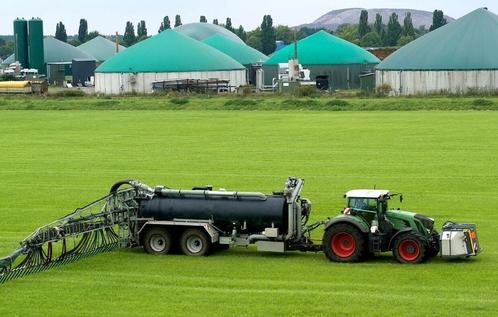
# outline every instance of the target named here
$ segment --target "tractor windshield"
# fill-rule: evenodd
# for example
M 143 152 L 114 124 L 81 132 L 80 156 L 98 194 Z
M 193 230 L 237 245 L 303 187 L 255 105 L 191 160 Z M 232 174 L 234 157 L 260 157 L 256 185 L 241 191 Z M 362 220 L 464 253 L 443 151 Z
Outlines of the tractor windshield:
M 348 207 L 350 208 L 363 210 L 367 210 L 375 212 L 377 211 L 377 199 L 369 198 L 349 198 L 349 202 Z

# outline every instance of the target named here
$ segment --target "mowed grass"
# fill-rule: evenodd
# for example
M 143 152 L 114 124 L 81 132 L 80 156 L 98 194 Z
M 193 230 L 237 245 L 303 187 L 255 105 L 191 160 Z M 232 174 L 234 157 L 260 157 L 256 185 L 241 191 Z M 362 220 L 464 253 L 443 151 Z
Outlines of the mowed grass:
M 89 258 L 49 271 L 29 276 L 0 286 L 0 316 L 136 316 L 403 316 L 496 315 L 498 310 L 498 112 L 328 112 L 266 111 L 1 111 L 0 116 L 0 178 L 2 183 L 0 210 L 0 255 L 7 255 L 31 231 L 105 194 L 115 181 L 125 178 L 135 178 L 152 185 L 163 184 L 174 188 L 208 184 L 229 189 L 270 192 L 281 189 L 287 176 L 301 176 L 307 181 L 302 195 L 313 201 L 313 221 L 335 216 L 344 205 L 342 194 L 352 188 L 386 188 L 405 193 L 405 202 L 392 205 L 434 217 L 439 228 L 445 220 L 477 223 L 480 241 L 484 251 L 479 257 L 458 261 L 433 260 L 423 265 L 399 265 L 389 253 L 371 261 L 357 264 L 332 264 L 320 253 L 265 254 L 256 252 L 255 248 L 229 250 L 208 257 L 194 258 L 178 255 L 156 257 L 145 254 L 141 249 L 121 250 Z M 322 231 L 317 230 L 314 237 L 320 240 Z

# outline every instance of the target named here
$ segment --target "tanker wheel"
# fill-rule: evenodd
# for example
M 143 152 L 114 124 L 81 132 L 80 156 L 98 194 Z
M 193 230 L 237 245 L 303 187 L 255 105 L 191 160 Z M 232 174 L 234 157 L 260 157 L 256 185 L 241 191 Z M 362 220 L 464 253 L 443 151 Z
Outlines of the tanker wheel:
M 150 254 L 161 255 L 167 254 L 171 249 L 172 244 L 172 240 L 170 232 L 164 228 L 155 227 L 148 229 L 144 236 L 143 243 L 144 248 L 146 252 Z
M 330 227 L 325 231 L 322 242 L 325 255 L 332 261 L 341 262 L 356 262 L 361 260 L 364 256 L 366 251 L 365 244 L 365 240 L 363 235 L 359 230 L 348 224 L 338 224 Z
M 196 228 L 192 228 L 184 231 L 180 239 L 180 246 L 182 251 L 185 255 L 194 256 L 200 256 L 207 255 L 210 249 L 211 244 L 210 240 L 207 235 L 203 229 Z
M 428 250 L 424 239 L 420 234 L 412 233 L 407 233 L 401 235 L 395 239 L 394 244 L 393 250 L 393 254 L 397 261 L 401 263 L 415 264 L 420 263 L 426 260 Z

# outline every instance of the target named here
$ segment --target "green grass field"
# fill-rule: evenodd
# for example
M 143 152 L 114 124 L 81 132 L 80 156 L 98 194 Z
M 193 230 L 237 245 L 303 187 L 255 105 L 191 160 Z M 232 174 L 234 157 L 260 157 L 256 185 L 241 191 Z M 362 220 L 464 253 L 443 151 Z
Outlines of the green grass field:
M 85 259 L 65 266 L 0 285 L 0 316 L 136 316 L 395 316 L 496 315 L 498 294 L 498 112 L 486 111 L 349 112 L 287 111 L 110 111 L 75 110 L 71 111 L 0 111 L 0 178 L 2 183 L 0 210 L 0 256 L 7 255 L 31 231 L 105 194 L 112 183 L 123 178 L 135 178 L 152 185 L 158 184 L 186 188 L 196 185 L 212 184 L 217 187 L 268 192 L 281 189 L 287 176 L 293 175 L 306 178 L 303 195 L 313 201 L 313 221 L 338 214 L 343 206 L 343 193 L 350 189 L 374 186 L 404 192 L 405 198 L 402 207 L 434 217 L 438 228 L 447 219 L 463 222 L 476 222 L 483 253 L 478 257 L 462 261 L 444 261 L 438 258 L 421 265 L 398 265 L 390 253 L 359 265 L 330 263 L 323 254 L 290 253 L 286 255 L 257 253 L 254 248 L 229 250 L 204 258 L 191 258 L 180 255 L 157 257 L 147 255 L 141 249 L 121 250 Z M 322 238 L 320 229 L 314 238 Z

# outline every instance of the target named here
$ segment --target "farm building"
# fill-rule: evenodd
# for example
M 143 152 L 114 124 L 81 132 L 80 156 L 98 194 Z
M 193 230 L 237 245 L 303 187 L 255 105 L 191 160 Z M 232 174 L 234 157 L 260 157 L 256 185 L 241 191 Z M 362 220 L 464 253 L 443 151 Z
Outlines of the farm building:
M 310 79 L 320 81 L 332 89 L 360 88 L 360 83 L 359 74 L 373 72 L 373 67 L 381 61 L 370 53 L 362 48 L 354 44 L 330 34 L 325 31 L 320 31 L 297 42 L 298 50 L 298 60 L 303 67 L 310 70 Z M 288 63 L 289 60 L 294 58 L 294 45 L 288 45 L 273 54 L 263 65 L 265 85 L 271 85 L 274 78 L 278 80 L 279 66 L 280 63 Z
M 406 95 L 436 93 L 444 92 L 459 93 L 474 89 L 489 91 L 498 89 L 498 16 L 484 8 L 474 11 L 457 20 L 429 33 L 400 49 L 380 63 L 376 69 L 376 86 L 390 86 L 394 95 Z
M 54 37 L 48 36 L 43 39 L 44 56 L 44 60 L 47 76 L 50 83 L 58 83 L 71 78 L 72 74 L 73 61 L 95 61 L 94 57 L 71 45 L 56 39 Z M 13 54 L 4 61 L 4 64 L 8 65 L 15 62 L 15 56 Z
M 256 78 L 256 69 L 259 69 L 264 62 L 269 59 L 267 56 L 255 49 L 243 43 L 238 42 L 226 37 L 226 36 L 220 34 L 216 34 L 203 41 L 206 44 L 222 52 L 231 57 L 247 68 L 247 82 L 251 84 L 255 84 Z
M 182 34 L 186 35 L 199 41 L 203 41 L 208 38 L 214 35 L 218 34 L 222 35 L 242 44 L 246 44 L 236 35 L 225 28 L 221 26 L 213 24 L 207 23 L 189 23 L 176 27 L 174 30 Z
M 117 45 L 116 43 L 109 40 L 101 36 L 98 36 L 78 46 L 78 50 L 79 49 L 94 57 L 98 63 L 104 62 L 118 53 L 123 51 L 127 48 L 121 45 Z
M 214 79 L 228 81 L 230 86 L 237 87 L 246 83 L 246 71 L 244 66 L 229 56 L 215 49 L 208 45 L 173 30 L 167 30 L 129 48 L 105 62 L 97 68 L 95 82 L 96 92 L 111 94 L 129 93 L 133 92 L 140 93 L 151 93 L 154 82 L 184 79 L 192 79 L 199 80 Z

